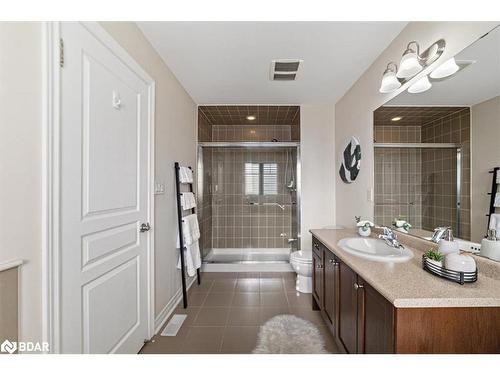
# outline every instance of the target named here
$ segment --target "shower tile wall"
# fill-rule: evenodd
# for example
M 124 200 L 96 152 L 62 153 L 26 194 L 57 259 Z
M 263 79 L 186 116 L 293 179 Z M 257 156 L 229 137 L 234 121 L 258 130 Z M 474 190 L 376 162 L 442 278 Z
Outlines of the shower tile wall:
M 279 141 L 291 141 L 291 125 L 271 125 L 267 126 L 263 125 L 256 126 L 240 125 L 213 125 L 212 140 L 221 142 L 226 141 L 241 141 L 264 142 L 269 142 L 275 139 Z
M 421 151 L 417 149 L 405 149 L 375 148 L 375 182 L 377 187 L 375 191 L 375 222 L 380 225 L 391 226 L 394 218 L 401 217 L 410 222 L 414 228 L 421 228 L 421 194 L 420 190 L 421 174 Z M 420 126 L 407 126 L 381 125 L 374 128 L 374 140 L 378 143 L 417 143 L 421 142 Z
M 433 230 L 437 226 L 452 226 L 454 233 L 458 233 L 456 225 L 456 150 L 438 150 L 434 149 L 422 154 L 422 166 L 424 198 L 423 205 L 423 229 Z M 423 124 L 421 129 L 422 141 L 426 143 L 457 143 L 461 145 L 462 151 L 462 167 L 461 171 L 462 183 L 460 219 L 460 238 L 470 239 L 470 108 L 463 108 L 458 111 L 439 119 Z
M 291 204 L 295 199 L 295 195 L 290 194 L 285 185 L 286 154 L 285 150 L 265 150 L 233 148 L 214 148 L 212 159 L 212 248 L 289 248 L 287 240 L 292 237 L 292 215 Z M 277 195 L 245 195 L 245 163 L 277 163 Z M 289 151 L 288 167 L 290 171 L 293 166 Z M 284 210 L 274 205 L 262 205 L 267 204 L 278 203 L 285 206 Z

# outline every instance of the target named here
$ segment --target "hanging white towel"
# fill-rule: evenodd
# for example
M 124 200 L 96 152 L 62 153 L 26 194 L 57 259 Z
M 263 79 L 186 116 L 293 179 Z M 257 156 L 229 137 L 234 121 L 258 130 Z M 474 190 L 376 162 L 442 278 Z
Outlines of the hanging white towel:
M 181 205 L 184 210 L 187 210 L 196 207 L 196 200 L 194 194 L 191 192 L 183 192 L 185 193 L 181 193 Z
M 494 201 L 494 207 L 500 207 L 500 193 L 496 193 Z
M 193 214 L 182 217 L 182 227 L 184 244 L 185 246 L 190 245 L 199 240 L 200 236 L 200 232 L 198 223 L 197 214 Z M 180 246 L 179 234 L 177 237 L 177 248 L 181 247 Z
M 181 166 L 180 165 L 179 174 L 179 178 L 181 183 L 193 183 L 193 173 L 191 169 L 187 167 Z
M 201 259 L 199 247 L 199 240 L 189 245 L 186 245 L 186 249 L 184 251 L 184 255 L 185 267 L 187 271 L 187 274 L 191 277 L 196 274 L 196 270 L 201 267 Z M 177 266 L 178 269 L 181 269 L 181 260 L 179 255 Z
M 184 245 L 185 246 L 184 253 L 185 265 L 189 276 L 194 276 L 197 269 L 201 267 L 201 259 L 199 247 L 199 242 L 200 234 L 197 216 L 195 213 L 182 218 L 182 226 Z M 179 256 L 177 265 L 177 269 L 181 269 L 181 265 L 180 254 Z M 178 234 L 177 239 L 177 248 L 180 248 L 180 239 Z
M 497 172 L 496 183 L 499 184 L 500 184 L 500 172 Z

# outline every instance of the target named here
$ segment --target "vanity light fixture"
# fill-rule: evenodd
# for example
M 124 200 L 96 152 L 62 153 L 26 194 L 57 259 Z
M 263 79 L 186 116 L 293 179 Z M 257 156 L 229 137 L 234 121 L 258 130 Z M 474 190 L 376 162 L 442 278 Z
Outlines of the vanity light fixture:
M 250 116 L 246 116 L 246 119 L 250 121 L 253 121 L 257 118 L 253 115 L 248 115 Z
M 409 87 L 408 90 L 409 93 L 420 93 L 424 92 L 428 90 L 432 87 L 432 85 L 427 75 L 425 75 Z
M 446 45 L 444 39 L 439 39 L 431 45 L 431 46 L 421 53 L 419 44 L 415 41 L 408 43 L 407 47 L 402 56 L 399 67 L 391 61 L 384 72 L 380 89 L 378 90 L 382 93 L 389 93 L 398 89 L 403 84 L 412 79 L 413 77 L 436 61 L 443 53 Z M 415 83 L 415 84 L 418 89 L 422 85 L 428 89 L 432 86 L 427 79 L 419 84 Z
M 399 116 L 398 116 L 395 117 L 390 120 L 394 122 L 400 121 L 403 117 Z
M 396 75 L 399 78 L 410 78 L 414 76 L 422 70 L 423 68 L 419 54 L 419 45 L 417 42 L 413 41 L 408 44 L 402 56 L 399 68 Z M 413 44 L 416 48 L 411 48 Z
M 379 92 L 384 93 L 389 93 L 394 91 L 398 89 L 401 85 L 401 83 L 396 76 L 397 66 L 394 62 L 390 62 L 387 66 L 384 72 L 381 85 Z
M 452 75 L 456 73 L 460 68 L 457 64 L 454 57 L 452 57 L 439 66 L 430 73 L 430 77 L 433 79 L 439 79 L 447 77 Z

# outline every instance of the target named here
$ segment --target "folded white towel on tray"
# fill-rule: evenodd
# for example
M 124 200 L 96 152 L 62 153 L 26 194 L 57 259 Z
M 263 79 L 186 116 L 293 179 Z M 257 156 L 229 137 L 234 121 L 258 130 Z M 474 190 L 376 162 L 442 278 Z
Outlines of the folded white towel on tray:
M 179 179 L 181 183 L 193 183 L 193 173 L 191 169 L 187 167 L 181 166 L 180 165 L 179 172 Z
M 181 207 L 185 210 L 187 210 L 196 207 L 196 200 L 194 194 L 191 192 L 184 192 L 182 193 L 181 194 Z

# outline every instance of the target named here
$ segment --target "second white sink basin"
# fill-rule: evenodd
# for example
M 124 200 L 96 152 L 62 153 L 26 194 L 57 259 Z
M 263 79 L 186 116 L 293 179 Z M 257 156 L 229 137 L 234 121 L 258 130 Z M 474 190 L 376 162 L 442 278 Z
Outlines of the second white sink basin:
M 344 251 L 356 256 L 367 259 L 380 262 L 399 262 L 397 263 L 405 262 L 413 258 L 414 255 L 412 251 L 406 248 L 395 248 L 388 245 L 381 239 L 369 238 L 354 237 L 352 238 L 345 238 L 339 241 L 338 244 Z

